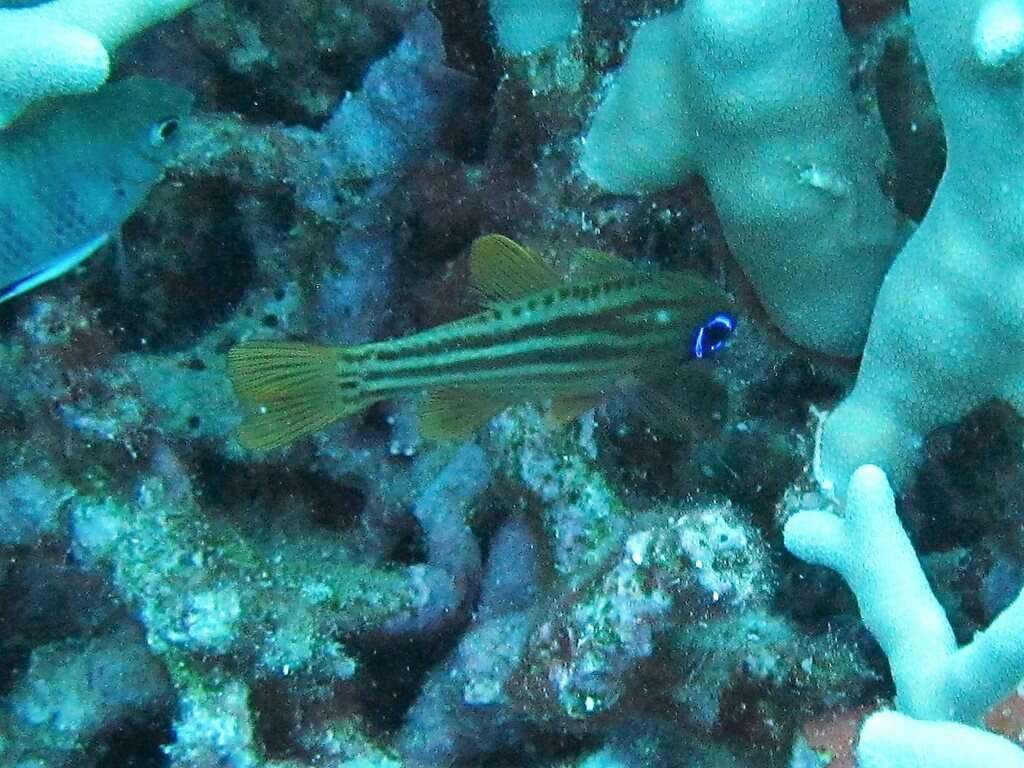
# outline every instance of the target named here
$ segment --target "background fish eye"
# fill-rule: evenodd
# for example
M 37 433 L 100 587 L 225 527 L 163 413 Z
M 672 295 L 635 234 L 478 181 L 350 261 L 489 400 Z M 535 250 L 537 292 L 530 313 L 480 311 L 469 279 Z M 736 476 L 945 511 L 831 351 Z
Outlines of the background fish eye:
M 179 127 L 179 119 L 172 117 L 163 119 L 152 126 L 150 133 L 150 141 L 152 145 L 156 147 L 162 145 L 168 141 L 176 134 Z

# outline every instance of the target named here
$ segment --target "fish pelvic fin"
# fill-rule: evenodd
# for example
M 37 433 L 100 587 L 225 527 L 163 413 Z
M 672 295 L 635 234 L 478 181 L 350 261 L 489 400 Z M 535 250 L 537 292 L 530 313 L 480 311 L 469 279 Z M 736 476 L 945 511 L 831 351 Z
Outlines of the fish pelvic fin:
M 711 371 L 702 365 L 686 364 L 673 372 L 671 378 L 662 374 L 638 383 L 633 387 L 634 401 L 640 416 L 646 420 L 650 426 L 665 434 L 679 439 L 688 440 L 696 436 L 707 437 L 718 433 L 721 429 L 728 412 L 729 398 L 725 386 L 717 381 Z
M 603 399 L 602 395 L 585 394 L 572 396 L 564 396 L 553 399 L 548 414 L 549 421 L 556 426 L 568 424 L 598 405 Z
M 471 288 L 487 302 L 500 302 L 517 300 L 527 295 L 558 286 L 563 282 L 559 274 L 535 252 L 502 235 L 490 234 L 476 239 L 471 246 L 469 265 Z
M 234 347 L 228 352 L 228 371 L 237 395 L 245 407 L 246 414 L 238 433 L 239 443 L 248 450 L 267 450 L 283 446 L 371 405 L 375 400 L 362 395 L 361 377 L 354 364 L 345 362 L 345 349 L 290 342 L 270 341 L 249 341 Z

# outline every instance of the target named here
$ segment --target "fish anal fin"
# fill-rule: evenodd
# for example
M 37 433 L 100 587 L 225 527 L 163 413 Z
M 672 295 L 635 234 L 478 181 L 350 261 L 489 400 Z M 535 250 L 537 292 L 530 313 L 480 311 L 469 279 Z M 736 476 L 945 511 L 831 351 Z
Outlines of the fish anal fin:
M 585 248 L 581 248 L 576 251 L 572 260 L 571 275 L 573 281 L 591 281 L 631 275 L 637 272 L 636 267 L 628 261 L 616 255 L 603 251 Z
M 420 433 L 423 438 L 434 440 L 452 440 L 465 439 L 471 436 L 473 432 L 512 403 L 497 397 L 487 391 L 460 387 L 443 387 L 430 390 L 420 408 Z
M 470 280 L 472 288 L 485 300 L 491 302 L 500 302 L 516 300 L 530 294 L 558 286 L 562 282 L 559 274 L 537 254 L 503 235 L 491 234 L 479 238 L 472 243 L 470 255 Z
M 579 395 L 575 396 L 564 396 L 553 399 L 548 414 L 550 421 L 556 425 L 563 425 L 573 421 L 581 415 L 596 406 L 603 398 L 599 395 Z

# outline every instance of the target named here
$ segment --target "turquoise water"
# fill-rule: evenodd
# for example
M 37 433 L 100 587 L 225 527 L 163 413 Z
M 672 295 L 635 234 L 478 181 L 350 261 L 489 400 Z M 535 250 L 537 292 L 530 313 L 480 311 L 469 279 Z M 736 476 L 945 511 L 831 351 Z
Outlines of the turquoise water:
M 148 117 L 131 142 L 159 141 L 173 116 L 174 155 L 157 157 L 161 178 L 133 176 L 111 151 L 109 130 L 68 132 L 41 172 L 39 162 L 0 166 L 0 230 L 25 235 L 27 187 L 48 226 L 32 253 L 90 256 L 0 305 L 0 768 L 714 768 L 848 766 L 864 722 L 860 765 L 1022 765 L 1020 701 L 1012 692 L 1024 673 L 1017 598 L 1022 582 L 1024 423 L 1018 410 L 1021 330 L 1010 265 L 936 248 L 936 267 L 899 286 L 903 317 L 874 310 L 883 274 L 889 289 L 909 271 L 899 267 L 936 225 L 954 118 L 930 55 L 948 49 L 951 69 L 969 79 L 961 99 L 975 98 L 1015 128 L 1020 105 L 1014 2 L 214 0 L 163 11 L 120 36 L 102 28 L 111 6 L 52 0 L 60 22 L 95 35 L 112 56 L 111 82 L 142 76 L 189 90 L 192 113 Z M 238 441 L 245 410 L 261 405 L 236 396 L 227 367 L 229 349 L 252 339 L 348 346 L 399 338 L 488 309 L 472 286 L 471 243 L 500 233 L 525 246 L 565 283 L 692 270 L 736 303 L 713 355 L 693 359 L 723 320 L 680 335 L 678 361 L 663 371 L 613 380 L 600 394 L 523 403 L 508 395 L 515 383 L 445 392 L 445 402 L 492 417 L 468 436 L 441 442 L 420 435 L 421 392 L 371 405 L 280 448 L 250 452 Z M 858 387 L 907 437 L 890 450 L 888 431 L 845 428 L 835 455 L 817 450 L 827 415 Z M 1007 252 L 1020 254 L 1009 197 L 973 177 L 957 208 Z M 630 323 L 661 321 L 609 316 L 575 360 L 540 355 L 556 395 L 582 379 L 580 360 L 618 354 Z M 29 59 L 13 35 L 16 7 L 41 4 L 0 2 L 0 107 L 23 71 L 45 77 L 46 35 Z M 494 344 L 533 343 L 577 328 L 578 318 L 494 333 Z M 34 99 L 6 131 L 76 108 L 78 94 Z M 5 252 L 12 282 L 31 278 L 52 256 L 31 257 L 26 247 Z M 978 325 L 949 320 L 965 304 Z M 144 111 L 131 99 L 116 103 L 137 119 Z M 957 364 L 928 368 L 925 351 Z M 464 353 L 469 341 L 427 355 Z

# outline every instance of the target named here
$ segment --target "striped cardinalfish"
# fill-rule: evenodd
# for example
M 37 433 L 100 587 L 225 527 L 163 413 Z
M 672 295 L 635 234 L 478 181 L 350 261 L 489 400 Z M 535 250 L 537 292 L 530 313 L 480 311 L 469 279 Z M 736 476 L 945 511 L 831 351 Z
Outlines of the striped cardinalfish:
M 566 422 L 597 404 L 617 386 L 627 381 L 652 382 L 674 378 L 682 361 L 706 358 L 724 346 L 736 327 L 732 300 L 721 289 L 693 273 L 666 271 L 645 274 L 617 256 L 585 250 L 571 280 L 565 280 L 534 252 L 500 235 L 486 235 L 472 243 L 469 280 L 487 308 L 480 313 L 401 338 L 346 347 L 327 347 L 293 342 L 253 340 L 234 347 L 228 354 L 228 370 L 247 413 L 238 435 L 242 445 L 253 450 L 279 447 L 383 400 L 408 395 L 422 395 L 421 434 L 428 439 L 462 439 L 509 405 L 551 399 L 551 417 Z

